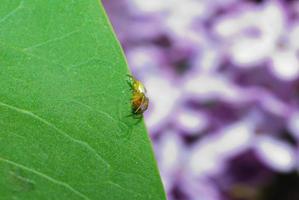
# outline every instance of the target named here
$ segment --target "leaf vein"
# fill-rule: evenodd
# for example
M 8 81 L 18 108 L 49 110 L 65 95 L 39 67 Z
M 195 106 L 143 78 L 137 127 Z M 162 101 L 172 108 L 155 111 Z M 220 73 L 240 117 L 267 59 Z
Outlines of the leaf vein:
M 78 101 L 76 100 L 71 100 L 74 102 L 84 107 L 85 107 L 90 110 L 105 116 L 111 120 L 112 121 L 118 123 L 118 122 L 122 124 L 128 128 L 129 128 L 129 126 L 123 122 L 121 121 L 119 121 L 117 120 L 108 113 L 101 110 L 97 110 L 86 104 Z
M 8 13 L 3 17 L 0 19 L 0 24 L 6 20 L 10 17 L 14 15 L 15 13 L 16 15 L 16 12 L 22 8 L 23 8 L 24 0 L 20 1 L 19 5 L 13 9 L 13 10 Z
M 39 60 L 47 62 L 48 64 L 52 64 L 60 66 L 64 68 L 65 68 L 67 67 L 63 65 L 56 62 L 54 62 L 46 58 L 39 56 L 35 54 L 30 53 L 27 51 L 25 51 L 19 47 L 10 45 L 11 44 L 7 44 L 1 41 L 0 42 L 3 46 L 7 46 L 7 47 L 12 49 L 25 55 L 26 56 L 33 57 L 39 59 Z
M 7 103 L 0 102 L 0 106 L 2 106 L 18 112 L 24 114 L 33 118 L 43 123 L 54 130 L 76 143 L 80 144 L 80 145 L 85 147 L 91 151 L 92 152 L 94 152 L 97 157 L 105 164 L 107 168 L 109 168 L 111 167 L 109 163 L 94 149 L 87 143 L 83 141 L 75 139 L 65 132 L 57 127 L 53 124 L 45 119 L 29 111 L 22 109 L 16 107 L 11 105 L 5 104 Z
M 10 160 L 0 157 L 0 161 L 4 162 L 22 169 L 28 171 L 41 177 L 55 184 L 63 186 L 71 191 L 75 194 L 79 196 L 83 199 L 87 200 L 91 200 L 89 198 L 80 192 L 75 189 L 65 182 L 60 181 L 55 179 L 50 176 L 36 170 L 25 166 L 23 165 Z
M 75 34 L 79 32 L 80 32 L 79 28 L 78 30 L 75 30 L 65 34 L 59 37 L 58 37 L 51 39 L 48 40 L 37 44 L 35 44 L 31 46 L 27 47 L 22 50 L 27 51 L 34 48 L 42 46 L 46 44 L 47 44 L 57 41 L 62 40 Z
M 136 194 L 134 195 L 145 196 L 139 193 L 137 193 L 131 190 L 127 189 L 120 185 L 112 181 L 107 181 L 106 183 L 116 187 L 120 189 L 128 192 L 129 193 Z
M 16 8 L 15 8 L 3 17 L 0 19 L 0 25 L 2 23 L 10 17 L 12 17 L 15 13 L 16 15 L 16 12 L 22 8 L 23 8 L 23 6 L 24 0 L 20 1 L 20 2 Z

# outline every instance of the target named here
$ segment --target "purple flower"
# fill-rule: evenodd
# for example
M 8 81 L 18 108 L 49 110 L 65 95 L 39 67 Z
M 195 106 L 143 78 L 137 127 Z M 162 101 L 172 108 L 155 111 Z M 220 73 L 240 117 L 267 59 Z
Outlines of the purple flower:
M 227 51 L 232 60 L 237 66 L 244 67 L 255 67 L 258 65 L 262 66 L 264 62 L 270 61 L 269 67 L 274 75 L 283 80 L 293 80 L 299 76 L 298 37 L 298 25 L 293 26 L 288 23 L 286 13 L 279 3 L 267 2 L 262 7 L 242 8 L 237 12 L 220 19 L 215 25 L 215 32 L 224 43 L 224 48 L 227 48 Z
M 256 152 L 260 160 L 266 165 L 276 171 L 283 172 L 289 172 L 293 170 L 295 170 L 297 163 L 297 155 L 296 149 L 287 143 L 266 135 L 262 135 L 264 136 L 259 136 L 255 138 L 255 142 L 254 149 Z
M 224 0 L 187 0 L 183 1 L 175 0 L 126 0 L 122 1 L 110 0 L 104 2 L 110 17 L 123 46 L 133 74 L 144 83 L 147 88 L 150 101 L 149 109 L 145 114 L 145 120 L 150 132 L 164 185 L 169 200 L 219 200 L 256 199 L 278 174 L 292 173 L 298 169 L 299 121 L 299 1 L 284 1 L 280 0 L 264 1 Z M 279 188 L 274 191 L 280 193 Z

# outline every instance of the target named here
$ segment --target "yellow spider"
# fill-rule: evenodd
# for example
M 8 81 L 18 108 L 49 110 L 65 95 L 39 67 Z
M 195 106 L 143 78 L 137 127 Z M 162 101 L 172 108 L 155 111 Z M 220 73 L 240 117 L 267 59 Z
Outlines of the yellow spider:
M 134 114 L 141 115 L 147 110 L 149 103 L 149 98 L 148 98 L 146 93 L 147 93 L 146 89 L 142 83 L 138 80 L 133 77 L 134 76 L 128 75 L 129 79 L 129 84 L 132 90 L 133 94 L 132 101 L 131 99 L 132 106 L 132 110 Z

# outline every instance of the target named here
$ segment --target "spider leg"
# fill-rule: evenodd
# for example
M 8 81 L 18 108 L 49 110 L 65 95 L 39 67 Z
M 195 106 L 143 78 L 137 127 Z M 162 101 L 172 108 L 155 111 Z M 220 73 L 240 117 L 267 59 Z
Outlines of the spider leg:
M 133 84 L 131 80 L 127 80 L 127 83 L 132 91 L 133 91 Z
M 141 121 L 142 123 L 143 116 L 142 115 L 138 115 L 138 117 L 136 117 L 137 119 L 135 124 L 133 125 L 136 125 L 140 123 Z
M 129 74 L 127 74 L 125 75 L 131 79 L 133 79 L 133 76 Z
M 136 110 L 135 113 L 139 113 L 138 112 L 141 108 L 144 102 L 144 98 L 145 99 L 143 95 L 142 98 L 141 102 L 139 106 Z

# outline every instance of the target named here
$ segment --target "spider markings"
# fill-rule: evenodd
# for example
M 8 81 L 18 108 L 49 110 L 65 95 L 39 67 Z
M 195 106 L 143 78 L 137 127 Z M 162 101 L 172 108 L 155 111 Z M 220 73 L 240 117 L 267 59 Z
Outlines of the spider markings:
M 146 89 L 143 84 L 132 76 L 131 75 L 127 75 L 129 79 L 128 78 L 128 82 L 130 86 L 133 93 L 132 100 L 131 98 L 132 110 L 133 114 L 135 114 L 138 116 L 142 116 L 143 113 L 147 110 L 149 103 L 149 98 L 148 98 L 146 93 L 147 93 Z

